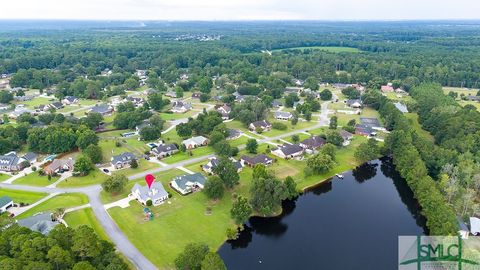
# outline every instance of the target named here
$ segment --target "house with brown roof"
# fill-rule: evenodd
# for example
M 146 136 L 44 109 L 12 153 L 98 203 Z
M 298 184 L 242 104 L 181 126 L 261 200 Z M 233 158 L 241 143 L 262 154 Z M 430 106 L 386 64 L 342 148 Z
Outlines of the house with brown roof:
M 52 175 L 58 173 L 62 173 L 66 171 L 70 171 L 74 169 L 74 164 L 73 159 L 69 158 L 70 159 L 54 159 L 53 162 L 48 165 L 44 168 L 44 172 L 49 175 Z

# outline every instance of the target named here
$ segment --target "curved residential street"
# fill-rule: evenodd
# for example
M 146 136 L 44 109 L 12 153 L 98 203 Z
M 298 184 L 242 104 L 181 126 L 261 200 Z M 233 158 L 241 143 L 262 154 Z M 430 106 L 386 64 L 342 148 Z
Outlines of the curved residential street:
M 97 219 L 111 240 L 115 245 L 118 251 L 124 254 L 135 266 L 138 269 L 144 270 L 157 269 L 129 240 L 125 234 L 121 231 L 115 222 L 108 213 L 100 199 L 100 193 L 102 189 L 99 184 L 85 187 L 73 188 L 59 188 L 51 186 L 47 187 L 40 187 L 24 185 L 17 185 L 8 180 L 0 184 L 0 187 L 10 189 L 26 191 L 48 193 L 50 199 L 54 194 L 69 193 L 82 193 L 88 196 L 90 205 Z M 317 115 L 319 118 L 318 123 L 311 127 L 297 130 L 272 137 L 261 136 L 265 139 L 260 139 L 258 143 L 272 143 L 283 138 L 289 137 L 295 134 L 306 133 L 306 131 L 316 129 L 321 127 L 328 126 L 329 122 L 328 114 L 329 114 L 328 106 L 329 102 L 323 102 L 321 108 L 321 113 Z M 161 167 L 128 176 L 129 180 L 139 179 L 148 174 L 153 174 L 169 170 L 200 162 L 216 155 L 213 154 L 197 157 L 172 164 L 168 164 L 160 163 Z M 241 145 L 238 149 L 244 149 L 246 145 Z

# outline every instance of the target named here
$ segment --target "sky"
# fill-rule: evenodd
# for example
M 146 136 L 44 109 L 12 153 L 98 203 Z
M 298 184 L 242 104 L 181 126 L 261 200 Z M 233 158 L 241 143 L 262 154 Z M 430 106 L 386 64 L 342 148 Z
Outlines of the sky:
M 445 19 L 480 19 L 480 1 L 476 0 L 5 0 L 0 5 L 0 19 L 37 19 L 108 20 L 206 20 L 210 21 L 221 20 L 416 20 Z

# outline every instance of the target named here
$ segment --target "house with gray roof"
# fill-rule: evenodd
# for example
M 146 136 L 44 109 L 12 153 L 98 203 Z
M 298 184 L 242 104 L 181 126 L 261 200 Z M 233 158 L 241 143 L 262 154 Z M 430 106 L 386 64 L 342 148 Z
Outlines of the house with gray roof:
M 259 164 L 266 165 L 264 166 L 270 165 L 273 163 L 273 159 L 264 154 L 258 154 L 260 155 L 252 156 L 243 155 L 240 160 L 243 166 L 248 166 L 253 167 Z
M 184 140 L 181 144 L 185 145 L 186 149 L 193 149 L 202 146 L 206 146 L 208 143 L 208 139 L 202 136 L 198 136 L 188 139 Z
M 13 201 L 10 197 L 6 196 L 2 196 L 1 198 L 0 196 L 0 213 L 6 212 L 8 208 L 12 207 L 14 205 Z
M 263 131 L 267 131 L 271 129 L 272 127 L 272 126 L 269 122 L 265 120 L 261 120 L 261 121 L 252 122 L 249 126 L 249 129 L 253 131 L 257 131 L 255 130 L 260 129 Z
M 226 139 L 228 140 L 232 140 L 236 139 L 240 137 L 242 133 L 238 130 L 234 129 L 228 129 L 228 135 Z
M 395 102 L 394 105 L 399 111 L 403 113 L 407 113 L 409 112 L 407 106 L 404 104 L 399 102 Z
M 302 148 L 310 152 L 312 152 L 316 150 L 325 144 L 326 144 L 326 140 L 323 138 L 319 136 L 311 136 L 311 137 L 304 140 L 299 144 Z
M 304 154 L 304 148 L 297 144 L 285 144 L 283 145 L 278 147 L 272 150 L 272 154 L 284 159 L 288 159 L 298 157 Z
M 131 190 L 132 196 L 143 205 L 147 205 L 147 201 L 152 200 L 152 205 L 156 206 L 162 204 L 168 199 L 169 195 L 167 191 L 164 188 L 161 182 L 154 181 L 149 189 L 147 185 L 135 184 Z
M 33 216 L 18 220 L 17 223 L 20 226 L 28 228 L 33 231 L 39 232 L 45 235 L 48 235 L 51 230 L 56 226 L 60 224 L 61 223 L 57 221 L 52 218 L 52 214 L 49 212 L 45 212 L 47 213 L 40 213 Z
M 88 113 L 98 113 L 102 115 L 103 116 L 111 114 L 114 110 L 115 109 L 111 106 L 107 104 L 100 104 L 96 105 L 89 110 Z
M 13 110 L 15 111 L 10 112 L 9 117 L 13 119 L 15 119 L 19 116 L 23 114 L 31 114 L 35 111 L 26 108 L 23 106 L 18 106 Z
M 51 103 L 49 106 L 49 107 L 54 109 L 57 110 L 61 109 L 65 106 L 60 102 L 54 102 L 55 103 Z
M 349 145 L 351 140 L 352 140 L 353 136 L 353 134 L 349 132 L 344 130 L 340 130 L 339 134 L 340 134 L 343 140 L 343 141 L 342 145 L 345 146 Z
M 222 115 L 222 119 L 224 120 L 228 120 L 229 118 L 229 116 L 232 110 L 231 107 L 225 104 L 224 105 L 217 108 L 216 107 L 216 111 Z
M 65 96 L 62 100 L 61 102 L 65 105 L 71 105 L 79 102 L 79 99 L 73 96 Z
M 151 152 L 154 155 L 158 158 L 162 158 L 173 155 L 174 154 L 178 152 L 178 149 L 176 145 L 174 144 L 162 144 L 152 149 Z
M 468 227 L 465 223 L 461 217 L 457 216 L 457 219 L 459 230 L 458 232 L 462 239 L 468 239 L 468 237 L 470 233 L 470 231 Z
M 345 103 L 348 107 L 355 108 L 361 108 L 362 106 L 362 101 L 359 99 L 348 99 L 350 100 L 346 100 Z
M 280 111 L 276 111 L 275 113 L 274 111 L 274 118 L 278 120 L 283 120 L 287 121 L 292 119 L 293 115 L 289 112 Z
M 278 100 L 273 100 L 271 105 L 272 105 L 273 108 L 278 108 L 282 106 L 283 106 L 282 102 Z
M 111 165 L 115 167 L 117 169 L 123 168 L 129 166 L 133 160 L 137 160 L 137 158 L 133 153 L 129 152 L 125 152 L 123 153 L 119 154 L 121 155 L 112 156 L 111 161 Z
M 35 163 L 37 160 L 38 155 L 37 154 L 32 152 L 29 152 L 25 154 L 21 157 L 30 163 Z
M 210 158 L 208 163 L 202 166 L 203 171 L 204 171 L 209 174 L 213 174 L 213 171 L 215 167 L 217 167 L 220 162 L 220 160 L 216 157 L 212 157 L 214 158 Z M 238 173 L 242 171 L 243 167 L 242 163 L 241 162 L 234 159 L 235 158 L 230 158 L 230 159 L 236 168 Z
M 186 102 L 182 101 L 174 101 L 172 104 L 172 106 L 171 111 L 175 113 L 184 113 L 192 109 L 192 107 L 191 103 Z
M 175 177 L 170 183 L 171 187 L 181 194 L 184 195 L 203 189 L 206 182 L 206 178 L 200 173 L 197 173 L 193 174 L 188 174 L 180 176 Z
M 22 158 L 17 156 L 18 155 L 14 152 L 10 152 L 10 153 L 4 155 L 0 155 L 0 171 L 10 172 L 14 172 L 23 170 L 24 169 L 26 164 L 25 163 L 26 160 Z

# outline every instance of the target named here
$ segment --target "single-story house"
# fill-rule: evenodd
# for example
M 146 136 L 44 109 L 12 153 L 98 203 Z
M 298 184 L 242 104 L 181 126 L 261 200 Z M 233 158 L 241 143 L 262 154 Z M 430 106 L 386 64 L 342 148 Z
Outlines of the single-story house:
M 140 97 L 127 96 L 125 99 L 125 102 L 131 102 L 136 106 L 142 106 L 144 102 L 144 99 Z
M 272 105 L 273 108 L 278 108 L 284 105 L 280 102 L 282 101 L 277 100 L 273 100 L 271 105 Z
M 353 138 L 353 134 L 349 132 L 344 130 L 340 130 L 339 134 L 340 134 L 343 140 L 343 146 L 345 146 L 349 145 L 352 138 Z
M 0 155 L 0 171 L 13 172 L 20 171 L 24 169 L 26 164 L 25 163 L 26 160 L 24 158 L 18 157 L 16 153 L 15 152 L 11 152 L 9 153 L 4 155 Z
M 149 120 L 144 120 L 144 121 L 135 127 L 135 134 L 139 135 L 141 130 L 146 127 L 149 127 L 151 125 Z
M 237 92 L 234 92 L 233 94 L 235 97 L 235 101 L 237 102 L 241 102 L 245 101 L 245 97 Z
M 35 108 L 35 112 L 40 113 L 44 112 L 48 112 L 51 108 L 50 105 L 47 105 L 43 104 L 41 105 L 40 105 L 36 107 Z
M 212 174 L 214 169 L 220 162 L 220 160 L 216 157 L 212 157 L 214 158 L 210 158 L 208 163 L 207 164 L 202 166 L 203 171 L 204 171 L 207 173 Z M 231 160 L 237 169 L 237 171 L 238 173 L 242 171 L 243 167 L 241 162 L 236 160 L 233 158 L 231 158 Z
M 52 108 L 56 110 L 62 109 L 65 106 L 60 102 L 56 102 L 52 103 L 49 105 L 51 109 Z
M 51 230 L 56 226 L 60 224 L 60 222 L 53 220 L 52 215 L 50 212 L 45 212 L 47 213 L 43 213 L 37 214 L 33 216 L 18 220 L 17 223 L 20 226 L 28 228 L 33 231 L 39 232 L 45 235 L 48 235 Z
M 164 95 L 168 97 L 175 98 L 177 97 L 177 95 L 175 91 L 167 91 Z
M 333 84 L 333 87 L 339 89 L 344 89 L 351 86 L 351 84 L 340 83 L 337 83 Z
M 355 134 L 365 136 L 370 136 L 374 131 L 370 126 L 362 124 L 357 124 L 355 127 Z
M 399 102 L 395 102 L 394 105 L 399 111 L 403 113 L 407 113 L 409 112 L 407 106 L 404 104 Z
M 271 129 L 272 127 L 271 123 L 265 120 L 260 120 L 262 121 L 257 121 L 250 124 L 249 127 L 250 130 L 255 131 L 258 129 L 261 129 L 263 131 L 267 131 Z
M 34 163 L 37 162 L 37 158 L 38 156 L 37 154 L 32 152 L 30 152 L 26 153 L 23 157 L 22 155 L 22 158 L 30 163 Z
M 294 158 L 300 156 L 304 153 L 304 148 L 297 144 L 285 144 L 283 145 L 278 147 L 272 150 L 272 154 L 281 158 L 286 159 Z
M 217 108 L 216 111 L 220 113 L 222 115 L 222 119 L 224 120 L 228 120 L 229 118 L 229 116 L 232 110 L 231 107 L 225 104 L 224 105 Z
M 168 192 L 164 188 L 161 182 L 154 181 L 149 189 L 147 185 L 143 186 L 136 183 L 131 190 L 132 196 L 142 204 L 147 206 L 147 201 L 150 200 L 152 201 L 152 205 L 156 206 L 161 204 L 167 200 L 169 196 Z
M 14 204 L 13 201 L 10 197 L 6 196 L 2 196 L 1 198 L 0 196 L 0 213 L 6 212 L 8 208 L 13 207 Z
M 114 109 L 111 105 L 105 104 L 98 104 L 100 105 L 96 105 L 89 110 L 88 113 L 98 113 L 102 115 L 103 116 L 111 114 L 114 110 Z
M 362 106 L 362 101 L 359 99 L 348 99 L 350 100 L 346 100 L 345 103 L 348 107 L 355 108 L 361 108 Z
M 73 159 L 69 158 L 70 159 L 55 159 L 48 165 L 44 168 L 45 173 L 49 175 L 52 175 L 56 173 L 61 173 L 65 171 L 69 171 L 73 170 L 74 166 L 74 162 Z
M 33 112 L 33 111 L 22 106 L 18 106 L 9 114 L 9 118 L 15 119 L 19 116 L 26 113 L 28 114 L 32 114 Z
M 121 155 L 112 156 L 111 161 L 111 165 L 115 167 L 117 169 L 123 168 L 129 166 L 130 166 L 130 164 L 133 160 L 137 160 L 137 158 L 133 153 L 129 152 L 125 152 L 123 153 L 119 154 Z
M 236 139 L 240 137 L 242 133 L 238 130 L 232 129 L 228 129 L 228 135 L 226 139 L 228 140 L 232 140 Z
M 164 144 L 156 147 L 151 150 L 151 153 L 154 155 L 158 158 L 163 158 L 174 154 L 179 151 L 178 150 L 177 146 L 174 144 Z
M 182 101 L 174 101 L 172 104 L 172 106 L 171 111 L 175 113 L 184 113 L 192 109 L 192 105 L 189 103 Z
M 208 143 L 208 139 L 202 136 L 197 136 L 183 141 L 182 144 L 188 149 L 193 149 L 198 147 L 207 145 Z
M 257 164 L 261 164 L 266 165 L 264 166 L 270 165 L 273 163 L 273 159 L 269 157 L 264 154 L 260 154 L 252 157 L 245 155 L 242 156 L 240 160 L 243 166 L 248 166 L 253 167 L 257 165 Z
M 311 137 L 304 140 L 299 144 L 302 148 L 310 152 L 312 152 L 316 150 L 325 144 L 326 144 L 326 140 L 323 138 L 319 136 L 311 136 Z
M 474 217 L 470 217 L 469 222 L 470 220 L 470 231 L 473 235 L 477 236 L 480 232 L 480 218 Z
M 295 109 L 296 109 L 298 105 L 302 105 L 306 102 L 303 100 L 301 100 L 297 102 L 294 102 L 293 107 Z
M 468 227 L 464 222 L 462 218 L 457 216 L 457 220 L 459 228 L 459 230 L 458 232 L 462 239 L 468 239 L 468 237 L 470 233 L 470 231 Z
M 386 85 L 382 85 L 381 87 L 381 91 L 384 92 L 393 92 L 394 90 L 393 86 L 390 84 Z
M 274 118 L 278 120 L 291 120 L 293 116 L 290 112 L 277 111 L 275 112 L 274 113 Z
M 200 173 L 197 173 L 193 174 L 188 174 L 180 176 L 175 177 L 170 183 L 171 187 L 181 194 L 184 195 L 194 192 L 200 189 L 203 189 L 206 181 L 206 178 Z
M 75 104 L 79 102 L 79 99 L 73 96 L 65 96 L 62 100 L 61 102 L 65 105 L 70 105 Z

